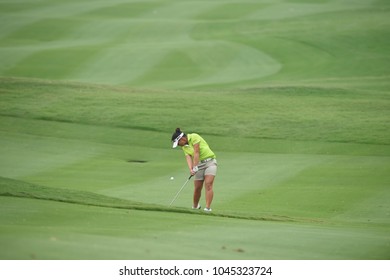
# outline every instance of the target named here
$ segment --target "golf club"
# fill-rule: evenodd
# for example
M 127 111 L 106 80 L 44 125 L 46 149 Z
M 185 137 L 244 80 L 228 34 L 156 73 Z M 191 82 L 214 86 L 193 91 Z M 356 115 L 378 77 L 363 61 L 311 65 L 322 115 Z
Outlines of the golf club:
M 170 207 L 172 204 L 176 199 L 180 193 L 192 177 L 194 175 L 190 175 L 189 177 L 177 193 L 169 205 Z

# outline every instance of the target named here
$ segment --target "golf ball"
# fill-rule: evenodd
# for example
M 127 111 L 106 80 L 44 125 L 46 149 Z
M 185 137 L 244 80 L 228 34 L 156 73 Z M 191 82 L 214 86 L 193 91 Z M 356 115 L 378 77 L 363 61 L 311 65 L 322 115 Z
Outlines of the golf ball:
M 174 180 L 174 177 L 170 177 L 170 180 Z

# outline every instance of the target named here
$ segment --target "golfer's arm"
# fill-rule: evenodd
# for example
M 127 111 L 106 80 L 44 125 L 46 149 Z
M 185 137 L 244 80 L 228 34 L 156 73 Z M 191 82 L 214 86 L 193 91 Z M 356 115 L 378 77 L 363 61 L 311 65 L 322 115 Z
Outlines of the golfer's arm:
M 192 161 L 192 157 L 190 155 L 186 155 L 186 158 L 187 164 L 191 173 L 192 170 L 193 162 Z
M 198 143 L 199 144 L 194 144 L 194 151 L 193 166 L 197 166 L 199 164 L 200 150 L 200 144 Z

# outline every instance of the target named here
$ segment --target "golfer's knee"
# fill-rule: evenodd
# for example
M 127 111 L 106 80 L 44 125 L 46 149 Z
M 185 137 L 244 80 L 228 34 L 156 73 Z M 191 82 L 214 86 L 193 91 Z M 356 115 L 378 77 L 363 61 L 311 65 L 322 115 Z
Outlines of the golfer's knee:
M 205 183 L 205 187 L 207 191 L 212 191 L 213 187 L 213 183 Z

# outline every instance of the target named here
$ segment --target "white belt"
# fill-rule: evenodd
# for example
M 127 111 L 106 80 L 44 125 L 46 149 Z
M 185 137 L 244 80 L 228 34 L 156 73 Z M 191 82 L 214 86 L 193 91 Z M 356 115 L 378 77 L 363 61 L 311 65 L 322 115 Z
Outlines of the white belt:
M 208 158 L 200 161 L 202 162 L 200 163 L 205 163 L 209 161 L 216 159 L 214 158 Z

